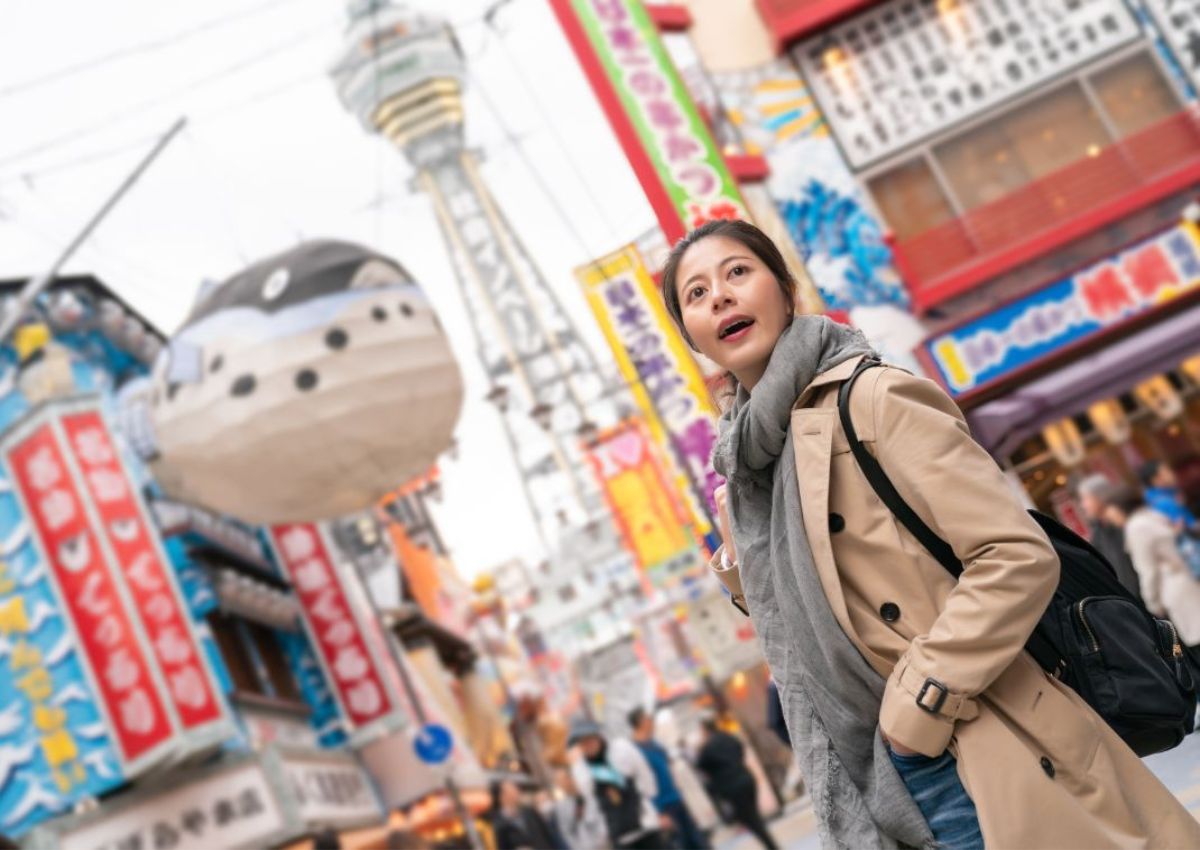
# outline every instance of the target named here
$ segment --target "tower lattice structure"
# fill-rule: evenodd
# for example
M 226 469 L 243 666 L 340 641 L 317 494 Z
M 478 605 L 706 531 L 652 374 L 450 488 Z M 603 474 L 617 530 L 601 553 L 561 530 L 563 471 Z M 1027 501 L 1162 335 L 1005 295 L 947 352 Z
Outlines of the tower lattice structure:
M 516 460 L 526 498 L 548 549 L 586 569 L 601 566 L 597 561 L 622 557 L 614 523 L 582 455 L 581 442 L 597 429 L 614 424 L 619 414 L 614 381 L 603 371 L 482 177 L 479 156 L 465 145 L 463 129 L 464 60 L 455 35 L 446 22 L 379 0 L 352 1 L 346 47 L 331 72 L 343 104 L 369 131 L 383 134 L 403 152 L 415 171 L 415 184 L 430 199 L 455 268 L 459 290 L 475 337 L 477 354 L 491 387 L 488 397 L 500 411 L 508 444 Z

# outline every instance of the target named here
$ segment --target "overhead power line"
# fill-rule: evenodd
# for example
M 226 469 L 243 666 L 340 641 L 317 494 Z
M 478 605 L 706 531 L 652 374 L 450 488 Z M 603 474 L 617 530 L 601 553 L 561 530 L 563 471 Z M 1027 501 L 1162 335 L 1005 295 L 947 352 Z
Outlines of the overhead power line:
M 271 8 L 293 2 L 295 0 L 268 0 L 259 4 L 233 13 L 212 19 L 174 33 L 123 47 L 8 86 L 0 86 L 0 99 L 24 93 L 125 59 L 175 46 L 182 42 L 251 17 Z
M 296 33 L 210 74 L 200 77 L 172 90 L 141 101 L 123 109 L 120 115 L 74 128 L 70 131 L 36 143 L 21 150 L 0 156 L 0 166 L 46 153 L 77 141 L 82 138 L 123 123 L 151 109 L 171 102 L 186 93 L 240 73 L 277 55 L 289 51 L 319 35 L 327 33 L 329 24 L 325 24 Z

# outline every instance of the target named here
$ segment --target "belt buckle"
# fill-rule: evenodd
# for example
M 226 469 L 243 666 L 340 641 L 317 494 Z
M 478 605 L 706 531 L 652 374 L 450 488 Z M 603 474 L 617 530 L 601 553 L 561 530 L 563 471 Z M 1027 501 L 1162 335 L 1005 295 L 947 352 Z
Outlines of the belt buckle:
M 916 698 L 917 706 L 928 713 L 935 715 L 939 714 L 949 695 L 949 689 L 942 683 L 931 677 L 925 680 Z M 929 706 L 924 701 L 925 694 L 932 688 L 936 688 L 939 692 L 933 705 Z

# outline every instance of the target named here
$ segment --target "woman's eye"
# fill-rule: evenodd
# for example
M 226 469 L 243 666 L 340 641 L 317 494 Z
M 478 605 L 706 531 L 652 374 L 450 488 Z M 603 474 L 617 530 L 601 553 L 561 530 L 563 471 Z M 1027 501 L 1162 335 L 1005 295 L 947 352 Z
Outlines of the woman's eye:
M 739 276 L 745 273 L 747 269 L 744 265 L 737 265 L 732 267 L 730 271 L 731 275 Z
M 689 298 L 693 300 L 699 297 L 703 294 L 704 289 L 700 286 L 696 286 L 691 289 L 689 293 Z

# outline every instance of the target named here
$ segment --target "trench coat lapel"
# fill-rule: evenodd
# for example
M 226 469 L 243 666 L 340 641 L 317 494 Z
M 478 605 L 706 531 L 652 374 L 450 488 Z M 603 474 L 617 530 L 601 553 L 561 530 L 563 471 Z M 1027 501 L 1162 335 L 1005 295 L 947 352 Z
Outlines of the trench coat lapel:
M 847 634 L 853 634 L 840 579 L 834 558 L 829 529 L 829 492 L 832 454 L 837 410 L 830 408 L 802 408 L 793 411 L 791 422 L 796 468 L 806 533 L 821 583 L 837 619 Z

